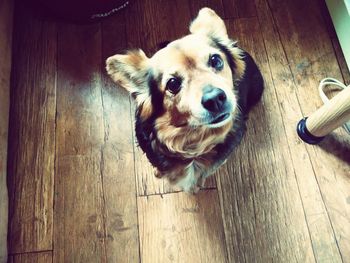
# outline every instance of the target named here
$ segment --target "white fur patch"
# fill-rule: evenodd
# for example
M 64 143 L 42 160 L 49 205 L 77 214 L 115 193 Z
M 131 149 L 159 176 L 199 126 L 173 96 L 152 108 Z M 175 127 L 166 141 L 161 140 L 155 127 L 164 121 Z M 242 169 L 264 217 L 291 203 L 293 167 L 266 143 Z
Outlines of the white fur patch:
M 199 188 L 197 185 L 198 179 L 200 175 L 195 167 L 194 163 L 191 163 L 186 169 L 186 175 L 181 178 L 176 184 L 179 187 L 186 192 L 190 193 L 194 193 L 198 192 Z

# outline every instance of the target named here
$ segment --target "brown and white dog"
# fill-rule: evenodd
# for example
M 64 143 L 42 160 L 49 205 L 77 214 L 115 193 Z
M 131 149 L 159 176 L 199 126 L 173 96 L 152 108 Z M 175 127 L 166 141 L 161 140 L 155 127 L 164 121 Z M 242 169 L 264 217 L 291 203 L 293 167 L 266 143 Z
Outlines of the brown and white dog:
M 240 141 L 245 129 L 245 120 L 251 107 L 257 103 L 261 96 L 263 89 L 263 80 L 259 70 L 250 55 L 237 46 L 228 36 L 224 22 L 214 11 L 208 8 L 203 8 L 190 26 L 190 34 L 169 44 L 157 52 L 149 59 L 142 50 L 133 50 L 121 55 L 115 55 L 107 59 L 107 71 L 114 81 L 128 90 L 135 100 L 137 105 L 136 118 L 136 135 L 140 146 L 156 170 L 156 177 L 165 177 L 188 192 L 196 192 L 204 183 L 206 178 L 225 162 L 227 158 Z

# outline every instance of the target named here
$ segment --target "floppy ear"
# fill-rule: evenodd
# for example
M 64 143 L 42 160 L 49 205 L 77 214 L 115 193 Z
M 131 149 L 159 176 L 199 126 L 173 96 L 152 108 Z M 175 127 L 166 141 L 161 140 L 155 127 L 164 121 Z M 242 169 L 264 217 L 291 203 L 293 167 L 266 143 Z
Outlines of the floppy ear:
M 115 55 L 108 58 L 106 62 L 106 68 L 107 72 L 111 77 L 114 81 L 126 89 L 133 97 L 136 101 L 139 112 L 140 110 L 140 115 L 143 120 L 151 116 L 153 109 L 151 101 L 151 97 L 148 84 L 148 77 L 150 69 L 149 64 L 149 58 L 145 55 L 143 51 L 139 49 L 140 50 L 132 50 L 123 55 Z
M 136 100 L 139 105 L 149 96 L 149 91 L 147 83 L 148 74 L 149 68 L 148 64 L 149 60 L 142 50 L 132 50 L 122 55 L 118 54 L 110 57 L 106 60 L 106 68 L 107 72 L 115 82 L 119 84 L 131 93 Z
M 228 38 L 226 27 L 223 20 L 211 9 L 206 7 L 200 10 L 197 16 L 193 21 L 190 26 L 190 32 L 193 34 L 199 34 L 210 35 L 211 37 L 218 38 Z

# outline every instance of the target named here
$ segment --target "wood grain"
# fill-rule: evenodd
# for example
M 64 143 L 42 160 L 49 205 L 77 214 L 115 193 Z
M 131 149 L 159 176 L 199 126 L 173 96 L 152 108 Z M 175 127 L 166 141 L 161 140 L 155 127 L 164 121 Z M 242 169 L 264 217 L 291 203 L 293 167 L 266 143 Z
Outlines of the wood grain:
M 106 244 L 107 262 L 139 262 L 139 247 L 138 230 L 135 173 L 134 165 L 133 138 L 131 111 L 131 106 L 128 93 L 122 88 L 114 84 L 106 74 L 104 68 L 104 62 L 108 56 L 119 53 L 126 48 L 126 38 L 125 13 L 121 13 L 107 20 L 102 23 L 102 41 L 103 73 L 102 97 L 104 128 L 104 143 L 102 147 L 102 167 L 103 187 L 105 198 L 105 205 L 106 215 L 105 219 L 107 240 Z
M 224 7 L 224 18 L 226 19 L 241 18 L 247 18 L 256 16 L 256 12 L 255 8 L 254 1 L 239 0 L 222 0 Z
M 127 18 L 127 32 L 134 32 L 127 34 L 128 48 L 142 48 L 150 57 L 157 49 L 157 44 L 166 41 L 171 41 L 184 35 L 189 33 L 188 28 L 191 18 L 188 1 L 182 0 L 157 2 L 150 0 L 138 1 L 133 4 L 128 11 Z M 179 189 L 169 184 L 167 180 L 163 179 L 159 179 L 155 177 L 153 168 L 140 148 L 135 146 L 135 168 L 137 180 L 137 190 L 138 195 L 162 194 L 166 193 L 179 191 Z M 216 188 L 215 177 L 210 177 L 206 183 L 206 188 Z M 135 106 L 133 105 L 132 111 L 135 112 Z
M 302 204 L 292 165 L 289 161 L 291 158 L 285 136 L 282 118 L 271 81 L 269 65 L 260 31 L 258 20 L 254 18 L 248 19 L 237 19 L 228 21 L 229 34 L 237 37 L 241 46 L 247 50 L 254 57 L 260 68 L 265 79 L 266 86 L 262 101 L 252 112 L 247 127 L 247 131 L 242 143 L 219 172 L 218 177 L 219 194 L 221 202 L 228 250 L 229 262 L 315 262 L 313 250 L 306 223 Z
M 19 253 L 52 249 L 53 182 L 54 176 L 55 141 L 55 126 L 56 88 L 55 84 L 56 68 L 56 28 L 54 24 L 38 20 L 27 13 L 21 5 L 17 5 L 15 16 L 14 31 L 13 66 L 11 88 L 11 110 L 9 134 L 8 165 L 9 199 L 11 204 L 9 216 L 10 220 L 9 229 L 9 239 L 10 253 Z
M 172 1 L 168 0 L 162 1 L 145 0 L 141 1 L 135 1 L 128 10 L 127 21 L 127 32 L 132 32 L 127 34 L 128 46 L 130 48 L 140 48 L 144 50 L 147 55 L 151 56 L 154 52 L 158 50 L 158 44 L 165 41 L 171 41 L 183 36 L 188 33 L 188 29 L 191 18 L 189 4 L 187 0 L 174 0 Z
M 53 262 L 105 262 L 106 257 L 105 244 L 105 234 L 103 202 L 102 193 L 102 184 L 100 176 L 100 156 L 96 154 L 82 155 L 62 157 L 58 159 L 56 172 L 57 176 L 55 190 L 55 210 L 54 255 Z
M 322 15 L 316 1 L 312 1 L 306 6 L 302 1 L 284 2 L 269 2 L 276 24 L 280 33 L 281 41 L 287 56 L 295 85 L 295 89 L 301 109 L 304 115 L 308 115 L 322 105 L 317 89 L 319 82 L 322 78 L 331 76 L 338 79 L 342 78 L 340 69 L 335 56 L 333 48 L 322 19 Z M 350 208 L 347 201 L 350 194 L 350 183 L 349 179 L 350 169 L 350 160 L 345 156 L 349 156 L 350 142 L 349 138 L 344 134 L 342 130 L 338 130 L 331 135 L 330 139 L 332 143 L 327 142 L 320 147 L 314 146 L 306 146 L 306 152 L 310 157 L 326 210 L 336 237 L 336 243 L 339 248 L 341 259 L 345 262 L 350 261 L 350 243 L 344 237 L 350 237 Z M 333 148 L 338 144 L 338 149 Z
M 224 18 L 225 14 L 224 12 L 224 8 L 223 1 L 221 0 L 189 0 L 189 2 L 191 13 L 191 14 L 193 20 L 197 15 L 200 9 L 204 7 L 208 7 L 214 10 L 220 17 Z
M 289 145 L 290 156 L 292 163 L 288 164 L 294 166 L 288 169 L 293 169 L 298 182 L 299 191 L 302 198 L 303 205 L 305 212 L 305 216 L 310 234 L 316 260 L 320 261 L 327 259 L 333 262 L 338 262 L 341 260 L 331 222 L 328 216 L 326 207 L 324 203 L 310 158 L 306 150 L 306 145 L 299 141 L 295 128 L 296 122 L 302 118 L 299 102 L 295 89 L 296 89 L 285 52 L 281 43 L 279 33 L 268 5 L 265 1 L 257 0 L 256 3 L 260 24 L 270 66 L 273 85 L 279 104 L 279 108 L 283 117 L 285 133 L 287 139 L 284 143 Z
M 161 196 L 138 197 L 140 232 L 141 258 L 144 263 L 150 262 L 154 263 L 159 262 L 181 262 L 185 263 L 200 262 L 227 262 L 225 243 L 223 233 L 222 220 L 220 216 L 219 202 L 216 189 L 202 192 L 195 196 L 182 193 L 168 194 Z
M 9 258 L 9 262 L 7 263 L 48 263 L 52 262 L 52 252 L 50 251 L 46 252 L 30 253 L 25 254 L 21 254 L 11 255 Z
M 8 203 L 7 174 L 7 160 L 8 138 L 9 109 L 10 101 L 10 83 L 11 61 L 12 39 L 13 9 L 13 2 L 9 0 L 0 1 L 0 53 L 2 57 L 0 65 L 0 223 L 0 263 L 6 262 L 7 258 L 8 208 Z
M 102 173 L 103 163 L 101 156 L 101 150 L 104 140 L 104 130 L 101 91 L 101 33 L 99 25 L 80 26 L 64 24 L 59 26 L 58 37 L 57 118 L 55 195 L 54 221 L 55 225 L 54 238 L 55 247 L 53 257 L 53 262 L 106 262 L 106 241 L 105 210 Z

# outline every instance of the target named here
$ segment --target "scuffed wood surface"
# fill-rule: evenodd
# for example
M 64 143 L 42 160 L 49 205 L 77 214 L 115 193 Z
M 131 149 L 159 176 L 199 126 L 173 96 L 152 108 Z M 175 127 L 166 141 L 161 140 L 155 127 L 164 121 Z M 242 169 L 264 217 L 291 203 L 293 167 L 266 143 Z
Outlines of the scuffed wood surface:
M 279 36 L 268 4 L 264 1 L 257 0 L 256 3 L 258 10 L 260 24 L 263 35 L 272 75 L 273 86 L 280 105 L 279 108 L 283 117 L 285 132 L 287 140 L 284 143 L 288 144 L 289 148 L 291 161 L 289 170 L 294 170 L 303 204 L 306 219 L 316 259 L 320 261 L 326 259 L 336 262 L 340 262 L 340 256 L 332 226 L 327 213 L 327 209 L 323 201 L 316 177 L 317 171 L 315 172 L 306 150 L 306 145 L 299 140 L 295 130 L 295 120 L 299 120 L 303 117 L 299 103 L 294 80 L 288 64 L 288 60 Z M 313 97 L 317 101 L 319 101 L 316 84 L 310 91 L 314 94 L 308 98 L 310 101 Z M 276 41 L 269 40 L 274 38 Z
M 302 0 L 290 2 L 280 2 L 268 1 L 280 34 L 281 41 L 288 59 L 290 69 L 295 86 L 295 90 L 302 113 L 306 116 L 313 112 L 323 104 L 319 98 L 317 88 L 320 80 L 326 77 L 333 77 L 342 81 L 341 72 L 326 28 L 323 23 L 322 15 L 317 0 L 311 1 L 306 5 Z M 313 146 L 307 145 L 305 153 L 310 159 L 326 210 L 325 216 L 329 217 L 341 258 L 345 262 L 350 261 L 350 243 L 348 239 L 350 235 L 350 207 L 348 203 L 350 192 L 350 183 L 349 179 L 350 171 L 350 138 L 340 129 L 331 134 L 324 143 L 319 146 Z M 323 234 L 319 242 L 324 243 L 325 238 Z M 334 259 L 332 252 L 329 257 Z M 320 230 L 317 229 L 317 236 Z
M 23 254 L 18 254 L 10 256 L 9 259 L 8 263 L 48 263 L 52 262 L 52 252 L 50 251 L 46 252 L 31 253 Z
M 11 61 L 12 39 L 13 6 L 12 0 L 2 0 L 0 3 L 0 52 L 1 56 L 0 71 L 0 223 L 0 263 L 6 262 L 7 254 L 7 240 L 8 218 L 8 206 L 7 175 L 7 160 L 8 138 L 9 107 L 10 101 L 10 83 Z
M 95 25 L 84 26 L 66 25 L 60 25 L 58 32 L 57 110 L 56 155 L 55 197 L 54 221 L 55 225 L 54 238 L 55 248 L 53 256 L 53 262 L 81 261 L 86 262 L 100 262 L 106 258 L 105 243 L 104 201 L 101 173 L 102 166 L 101 155 L 101 147 L 104 140 L 103 111 L 101 101 L 101 79 L 100 75 L 101 47 L 101 36 L 100 27 Z
M 107 76 L 104 70 L 104 62 L 107 57 L 123 50 L 126 48 L 125 13 L 123 13 L 119 16 L 116 16 L 103 22 L 102 27 L 102 78 L 102 97 L 104 128 L 104 143 L 102 147 L 102 169 L 103 187 L 105 199 L 106 250 L 107 256 L 107 262 L 139 262 L 139 245 L 136 194 L 135 172 L 134 168 L 133 133 L 131 105 L 128 93 L 123 89 L 113 84 L 109 76 Z
M 174 193 L 161 196 L 157 195 L 146 197 L 138 197 L 139 218 L 140 240 L 141 254 L 142 262 L 148 263 L 181 262 L 185 263 L 200 262 L 227 262 L 226 251 L 218 197 L 217 190 L 208 190 L 200 192 L 197 196 L 193 196 L 183 193 Z
M 11 89 L 11 113 L 9 133 L 8 172 L 10 206 L 9 221 L 9 239 L 10 253 L 20 253 L 52 249 L 53 207 L 53 194 L 55 147 L 55 130 L 56 88 L 55 84 L 56 68 L 56 26 L 51 23 L 44 22 L 32 17 L 26 10 L 18 8 L 15 18 L 14 29 L 13 67 Z
M 269 64 L 260 32 L 258 20 L 254 18 L 248 19 L 237 19 L 228 23 L 229 33 L 240 39 L 240 45 L 250 53 L 259 65 L 265 80 L 265 90 L 262 100 L 251 113 L 247 126 L 247 131 L 241 145 L 236 150 L 223 168 L 218 172 L 219 194 L 221 201 L 229 258 L 230 262 L 315 262 L 307 225 L 305 220 L 303 207 L 298 188 L 285 135 L 283 119 L 279 109 L 278 103 L 271 80 Z

